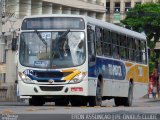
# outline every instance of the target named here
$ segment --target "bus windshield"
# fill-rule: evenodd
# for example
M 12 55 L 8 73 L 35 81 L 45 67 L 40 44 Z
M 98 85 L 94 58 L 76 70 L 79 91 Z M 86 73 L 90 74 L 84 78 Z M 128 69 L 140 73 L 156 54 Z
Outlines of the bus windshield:
M 38 34 L 37 36 L 37 32 L 22 32 L 20 38 L 20 54 L 19 52 L 20 58 L 19 56 L 20 62 L 21 64 L 28 67 L 52 69 L 61 68 L 65 68 L 77 66 L 82 64 L 85 62 L 86 54 L 85 37 L 84 32 L 72 31 L 72 32 L 68 30 L 66 31 L 46 32 L 38 31 L 39 36 Z M 44 41 L 45 39 L 45 43 Z M 47 44 L 47 48 L 46 46 Z

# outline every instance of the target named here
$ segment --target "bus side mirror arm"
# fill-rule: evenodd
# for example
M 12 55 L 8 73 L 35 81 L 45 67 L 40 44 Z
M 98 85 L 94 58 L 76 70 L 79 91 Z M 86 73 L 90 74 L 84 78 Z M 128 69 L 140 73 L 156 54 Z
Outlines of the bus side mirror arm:
M 19 52 L 17 51 L 15 55 L 15 60 L 14 60 L 16 67 L 18 64 L 18 60 Z
M 12 40 L 11 47 L 12 51 L 16 51 L 18 47 L 17 46 L 17 38 L 12 38 Z

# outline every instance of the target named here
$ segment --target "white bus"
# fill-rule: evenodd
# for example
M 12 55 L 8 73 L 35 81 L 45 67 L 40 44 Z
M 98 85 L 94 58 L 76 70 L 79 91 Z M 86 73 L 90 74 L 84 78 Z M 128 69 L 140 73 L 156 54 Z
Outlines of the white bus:
M 43 15 L 24 17 L 21 27 L 19 41 L 19 48 L 17 57 L 18 73 L 18 79 L 19 95 L 23 97 L 30 96 L 29 103 L 31 105 L 40 106 L 50 101 L 55 102 L 55 105 L 66 105 L 70 104 L 73 106 L 86 106 L 89 102 L 89 106 L 100 106 L 103 100 L 114 98 L 116 106 L 122 105 L 127 106 L 131 106 L 133 97 L 141 97 L 147 94 L 148 76 L 147 42 L 145 36 L 139 33 L 105 22 L 85 16 L 77 15 L 66 15 Z

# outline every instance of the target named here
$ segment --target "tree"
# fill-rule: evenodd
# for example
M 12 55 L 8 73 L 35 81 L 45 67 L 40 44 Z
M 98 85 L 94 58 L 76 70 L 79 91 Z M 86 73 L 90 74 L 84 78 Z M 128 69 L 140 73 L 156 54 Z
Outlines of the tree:
M 144 32 L 147 36 L 148 44 L 151 49 L 153 49 L 154 48 L 157 41 L 159 40 L 160 36 L 160 4 L 158 3 L 147 3 L 145 4 L 139 4 L 135 5 L 135 7 L 130 9 L 127 13 L 127 15 L 125 19 L 121 21 L 123 24 L 129 27 L 138 32 Z M 151 40 L 153 37 L 153 41 Z
M 148 46 L 151 50 L 149 58 L 149 60 L 150 74 L 153 70 L 154 62 L 156 58 L 156 54 L 154 52 L 155 45 L 158 40 L 159 42 L 160 36 L 160 3 L 148 3 L 144 4 L 139 4 L 135 5 L 135 7 L 130 9 L 127 13 L 126 18 L 123 20 L 121 22 L 128 27 L 135 31 L 140 32 L 144 32 L 146 34 L 147 38 Z

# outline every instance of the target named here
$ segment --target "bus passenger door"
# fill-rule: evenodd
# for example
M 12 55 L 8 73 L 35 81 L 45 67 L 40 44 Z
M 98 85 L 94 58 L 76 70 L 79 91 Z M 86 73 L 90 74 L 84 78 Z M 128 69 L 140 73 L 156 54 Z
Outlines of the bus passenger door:
M 96 78 L 96 71 L 95 73 L 96 69 L 96 60 L 95 45 L 95 35 L 94 28 L 90 26 L 87 26 L 87 39 L 88 51 L 87 49 L 88 53 L 88 78 L 89 76 L 88 81 L 89 79 L 88 88 L 88 94 L 92 96 L 96 94 L 96 86 L 95 82 Z
M 91 26 L 88 26 L 87 32 L 88 40 L 88 59 L 89 67 L 91 67 L 95 66 L 96 57 L 95 48 L 95 37 L 94 28 L 93 30 Z

